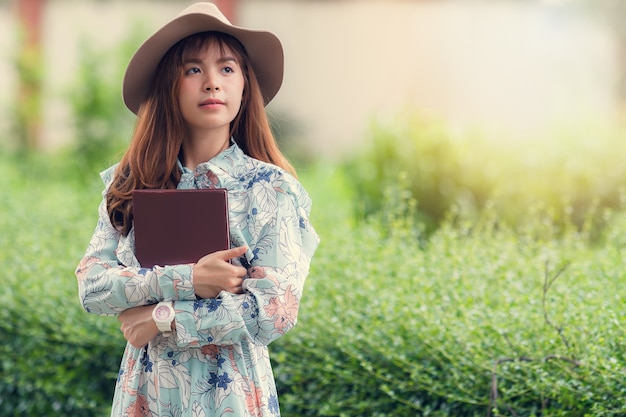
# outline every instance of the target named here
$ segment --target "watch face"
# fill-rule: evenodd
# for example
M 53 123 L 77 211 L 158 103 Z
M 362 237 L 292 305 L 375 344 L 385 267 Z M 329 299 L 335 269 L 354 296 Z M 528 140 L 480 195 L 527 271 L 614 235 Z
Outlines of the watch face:
M 170 315 L 170 311 L 168 307 L 166 306 L 158 306 L 155 312 L 155 317 L 160 321 L 168 319 Z

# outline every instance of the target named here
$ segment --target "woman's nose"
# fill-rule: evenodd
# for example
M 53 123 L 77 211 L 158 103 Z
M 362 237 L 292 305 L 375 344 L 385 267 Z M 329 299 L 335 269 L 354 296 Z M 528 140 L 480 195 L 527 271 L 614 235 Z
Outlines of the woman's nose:
M 216 77 L 214 76 L 209 75 L 206 80 L 205 83 L 205 87 L 206 91 L 217 91 L 219 90 L 219 86 Z

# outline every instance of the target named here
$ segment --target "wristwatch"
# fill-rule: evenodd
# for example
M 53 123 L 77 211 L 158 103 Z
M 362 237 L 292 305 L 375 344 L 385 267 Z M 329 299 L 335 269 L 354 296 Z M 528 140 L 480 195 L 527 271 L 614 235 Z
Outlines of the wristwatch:
M 173 322 L 175 315 L 175 311 L 173 307 L 172 302 L 159 302 L 156 306 L 152 312 L 152 317 L 155 322 L 158 329 L 162 332 L 164 336 L 168 336 L 172 333 L 171 327 L 171 323 Z

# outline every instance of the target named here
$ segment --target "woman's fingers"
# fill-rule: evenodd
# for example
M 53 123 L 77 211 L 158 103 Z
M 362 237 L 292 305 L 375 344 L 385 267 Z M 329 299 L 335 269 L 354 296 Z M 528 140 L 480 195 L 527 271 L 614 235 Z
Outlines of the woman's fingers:
M 200 259 L 193 267 L 193 283 L 196 294 L 203 298 L 215 297 L 220 291 L 224 290 L 233 293 L 243 293 L 242 287 L 243 279 L 247 274 L 247 270 L 243 266 L 233 265 L 227 261 L 242 256 L 247 250 L 247 246 L 242 246 L 235 248 L 215 252 L 207 255 Z
M 212 254 L 217 256 L 221 259 L 225 261 L 242 256 L 246 251 L 247 250 L 247 246 L 241 246 L 239 247 L 233 248 L 225 250 L 214 252 L 216 253 Z

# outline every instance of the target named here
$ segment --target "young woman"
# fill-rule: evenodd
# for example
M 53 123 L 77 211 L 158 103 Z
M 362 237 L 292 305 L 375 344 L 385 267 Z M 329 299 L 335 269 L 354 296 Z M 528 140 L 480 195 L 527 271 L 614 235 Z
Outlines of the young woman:
M 102 315 L 118 315 L 127 344 L 121 364 L 112 407 L 112 416 L 278 416 L 280 412 L 267 346 L 295 325 L 304 282 L 319 239 L 308 219 L 311 202 L 271 134 L 264 106 L 275 96 L 282 82 L 283 60 L 282 46 L 274 34 L 235 27 L 210 3 L 193 4 L 151 36 L 135 53 L 126 71 L 123 87 L 124 103 L 139 117 L 130 145 L 119 164 L 103 172 L 104 189 L 98 223 L 87 250 L 76 271 L 81 303 L 87 312 Z M 141 267 L 135 256 L 132 201 L 133 189 L 227 188 L 228 192 L 231 249 L 208 254 L 192 264 Z

